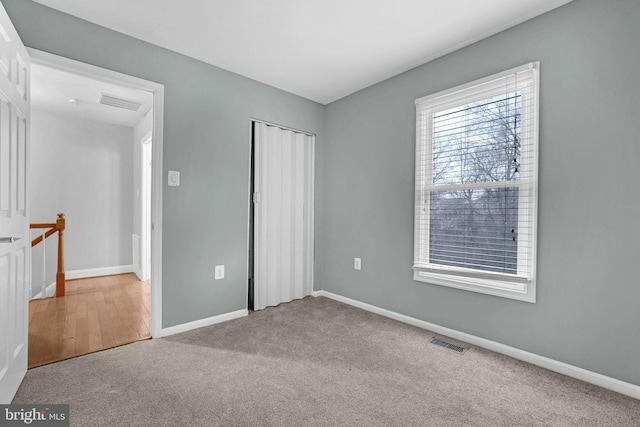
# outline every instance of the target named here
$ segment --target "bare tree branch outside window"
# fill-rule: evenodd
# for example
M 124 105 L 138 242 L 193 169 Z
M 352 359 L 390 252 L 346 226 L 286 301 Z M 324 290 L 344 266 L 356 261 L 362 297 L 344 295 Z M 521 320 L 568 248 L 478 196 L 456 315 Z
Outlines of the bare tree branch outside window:
M 431 190 L 429 197 L 430 223 L 429 258 L 430 263 L 512 274 L 517 274 L 518 186 L 509 186 L 508 182 L 519 180 L 521 173 L 521 96 L 518 91 L 505 95 L 485 99 L 434 114 L 433 120 L 432 183 L 436 186 L 443 185 L 443 191 Z M 457 189 L 445 189 L 454 184 Z

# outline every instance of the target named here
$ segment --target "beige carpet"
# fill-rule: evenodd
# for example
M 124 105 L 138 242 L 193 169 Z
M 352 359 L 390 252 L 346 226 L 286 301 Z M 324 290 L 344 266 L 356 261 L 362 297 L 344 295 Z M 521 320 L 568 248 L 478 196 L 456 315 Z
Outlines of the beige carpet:
M 327 299 L 308 298 L 254 313 L 247 317 L 165 338 L 141 342 L 30 370 L 13 403 L 70 403 L 71 426 L 511 426 L 640 426 L 640 401 L 476 347 L 461 355 L 429 343 L 432 333 Z

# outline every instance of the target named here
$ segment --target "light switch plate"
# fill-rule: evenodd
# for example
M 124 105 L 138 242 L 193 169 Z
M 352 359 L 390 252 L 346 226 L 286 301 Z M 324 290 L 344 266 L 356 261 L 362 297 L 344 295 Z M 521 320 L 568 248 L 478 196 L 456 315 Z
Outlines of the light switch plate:
M 215 273 L 214 280 L 217 280 L 224 279 L 225 272 L 225 268 L 224 265 L 217 265 L 219 266 L 215 266 Z
M 361 270 L 361 258 L 354 258 L 354 269 L 357 270 Z
M 168 171 L 168 186 L 179 186 L 180 184 L 180 172 L 178 171 L 170 171 L 172 170 Z

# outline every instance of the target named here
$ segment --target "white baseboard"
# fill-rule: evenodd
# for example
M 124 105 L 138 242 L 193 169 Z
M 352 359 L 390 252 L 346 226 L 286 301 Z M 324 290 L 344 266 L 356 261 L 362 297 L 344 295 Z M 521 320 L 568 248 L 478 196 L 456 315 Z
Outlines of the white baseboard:
M 220 323 L 239 318 L 244 317 L 248 315 L 248 309 L 242 309 L 236 311 L 215 316 L 190 322 L 166 328 L 162 328 L 159 335 L 153 337 L 158 338 L 189 331 L 195 329 Z
M 65 274 L 65 280 L 69 280 L 96 277 L 134 272 L 134 265 L 126 265 L 124 266 L 119 266 L 98 268 L 66 271 Z M 56 283 L 54 282 L 46 287 L 46 297 L 51 297 L 55 295 L 55 291 Z M 44 298 L 42 296 L 42 292 L 39 293 L 35 295 L 30 299 Z
M 43 298 L 42 293 L 42 291 L 32 297 L 31 299 L 35 299 L 46 298 L 54 296 L 55 294 L 56 283 L 54 282 L 53 282 L 45 288 L 45 292 L 46 294 Z
M 625 382 L 574 366 L 532 353 L 462 332 L 417 319 L 355 300 L 325 291 L 315 291 L 311 293 L 315 297 L 322 296 L 350 305 L 405 323 L 484 348 L 563 374 L 640 400 L 640 386 Z
M 65 272 L 65 279 L 69 280 L 94 277 L 112 275 L 128 273 L 135 271 L 133 265 L 121 265 L 123 266 L 102 267 L 98 268 L 75 270 L 70 270 Z

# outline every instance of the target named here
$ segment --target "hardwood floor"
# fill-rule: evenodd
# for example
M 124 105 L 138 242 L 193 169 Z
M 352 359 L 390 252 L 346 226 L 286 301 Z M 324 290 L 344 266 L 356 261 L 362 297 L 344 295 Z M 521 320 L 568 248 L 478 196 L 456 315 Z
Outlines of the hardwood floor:
M 102 350 L 150 338 L 150 283 L 141 281 L 132 273 L 118 275 L 98 277 L 86 279 L 66 280 L 66 296 L 58 298 L 36 299 L 29 302 L 29 344 L 28 367 L 31 368 Z

